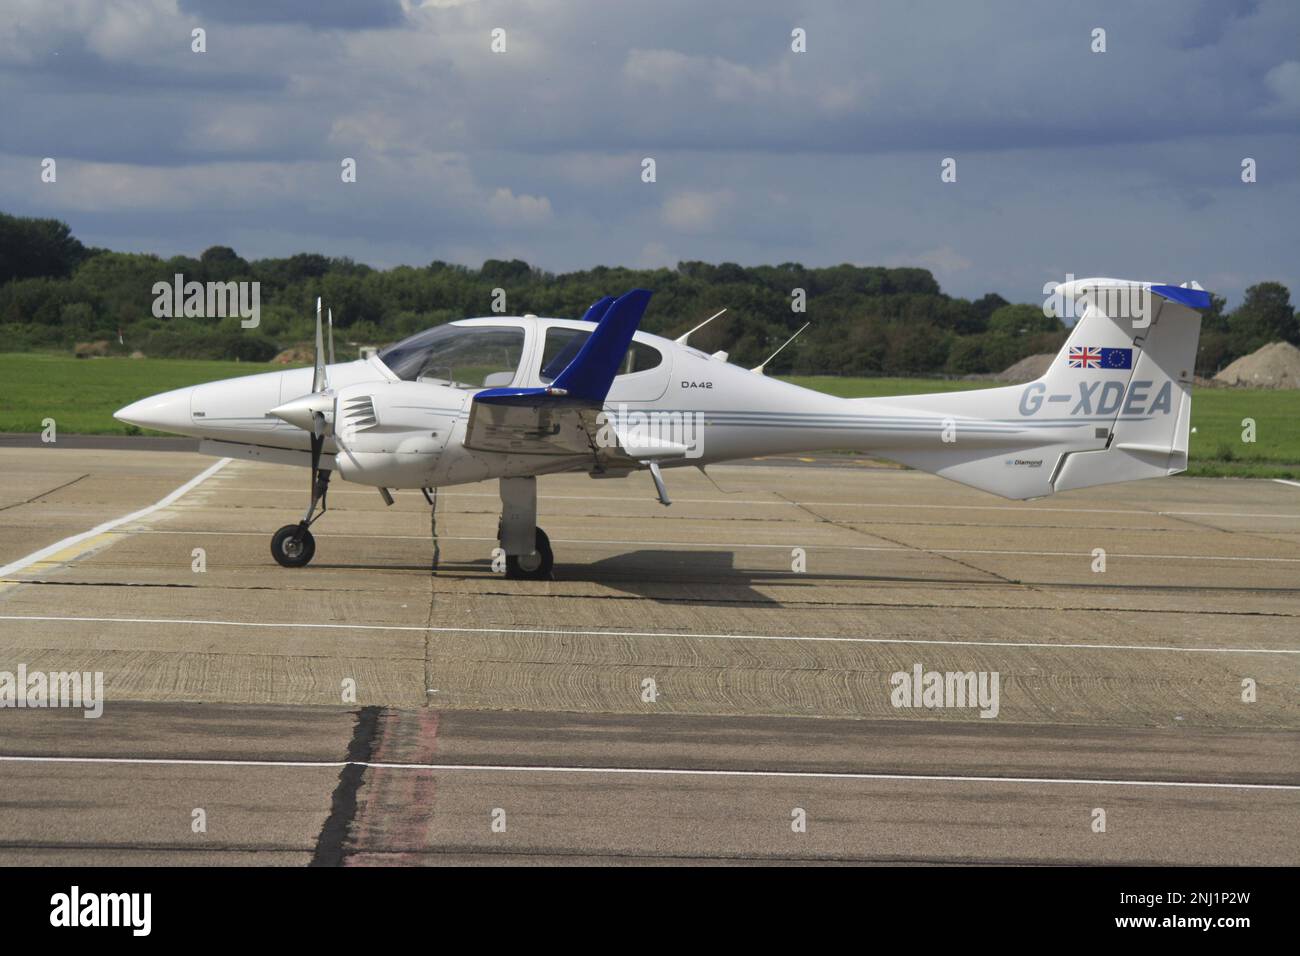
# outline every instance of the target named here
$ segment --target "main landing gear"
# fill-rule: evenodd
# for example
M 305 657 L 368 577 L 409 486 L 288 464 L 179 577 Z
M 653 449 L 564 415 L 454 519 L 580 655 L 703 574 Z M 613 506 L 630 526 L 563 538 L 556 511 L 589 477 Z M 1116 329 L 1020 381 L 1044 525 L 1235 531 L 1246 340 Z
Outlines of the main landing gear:
M 498 539 L 506 557 L 506 577 L 512 579 L 552 580 L 553 554 L 548 536 L 536 524 L 536 479 L 532 477 L 503 478 L 499 481 L 502 511 L 498 532 Z
M 326 511 L 326 495 L 331 474 L 328 469 L 316 469 L 312 485 L 311 502 L 303 520 L 298 523 L 284 526 L 274 534 L 271 544 L 271 552 L 276 561 L 284 567 L 303 567 L 311 561 L 315 553 L 315 540 L 308 527 Z M 317 514 L 318 503 L 321 508 Z

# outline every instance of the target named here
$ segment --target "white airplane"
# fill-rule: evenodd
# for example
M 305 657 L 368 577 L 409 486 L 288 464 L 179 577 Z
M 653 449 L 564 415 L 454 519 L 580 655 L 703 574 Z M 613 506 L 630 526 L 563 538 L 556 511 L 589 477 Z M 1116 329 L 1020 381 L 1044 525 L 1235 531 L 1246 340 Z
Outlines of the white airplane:
M 253 375 L 165 392 L 119 409 L 115 418 L 142 427 L 197 437 L 206 454 L 311 467 L 310 505 L 301 521 L 280 528 L 272 538 L 272 556 L 286 568 L 307 565 L 316 550 L 310 527 L 324 512 L 330 476 L 375 487 L 390 505 L 392 489 L 431 489 L 498 478 L 502 507 L 498 535 L 510 578 L 550 578 L 554 562 L 550 542 L 537 523 L 536 476 L 569 471 L 610 478 L 648 470 L 662 504 L 669 505 L 662 469 L 834 447 L 858 449 L 1006 497 L 1027 499 L 1094 485 L 1175 474 L 1187 465 L 1191 385 L 1202 311 L 1210 306 L 1209 293 L 1188 287 L 1090 278 L 1057 286 L 1057 300 L 1081 316 L 1049 370 L 1033 383 L 980 390 L 883 398 L 842 399 L 782 382 L 689 346 L 689 332 L 674 341 L 636 330 L 652 294 L 642 289 L 594 303 L 581 320 L 526 316 L 469 318 L 429 329 L 359 361 L 334 364 L 330 321 L 330 362 L 325 357 L 318 300 L 315 367 Z

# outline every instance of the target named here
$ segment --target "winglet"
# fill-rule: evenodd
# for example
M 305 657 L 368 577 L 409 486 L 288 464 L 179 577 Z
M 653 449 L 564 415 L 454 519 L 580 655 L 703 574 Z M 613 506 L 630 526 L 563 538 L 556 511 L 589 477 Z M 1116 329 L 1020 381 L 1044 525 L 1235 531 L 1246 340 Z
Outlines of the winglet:
M 615 300 L 612 296 L 604 296 L 599 299 L 588 308 L 582 318 L 582 320 L 594 323 L 599 323 Z
M 1168 285 L 1151 285 L 1150 291 L 1166 299 L 1199 311 L 1208 310 L 1212 304 L 1211 294 L 1204 290 Z
M 554 389 L 562 389 L 568 397 L 598 404 L 604 401 L 652 294 L 648 290 L 634 289 L 621 296 L 610 305 L 599 323 L 576 356 L 556 378 L 553 383 Z

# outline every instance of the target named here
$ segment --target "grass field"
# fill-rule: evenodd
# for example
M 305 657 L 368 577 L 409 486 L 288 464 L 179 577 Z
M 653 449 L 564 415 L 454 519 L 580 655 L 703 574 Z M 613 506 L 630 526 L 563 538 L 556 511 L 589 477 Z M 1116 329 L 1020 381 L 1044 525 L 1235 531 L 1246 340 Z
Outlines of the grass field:
M 147 395 L 179 387 L 263 371 L 284 369 L 278 365 L 213 361 L 108 358 L 78 360 L 69 356 L 31 353 L 0 353 L 0 432 L 41 432 L 43 418 L 54 418 L 61 434 L 126 434 L 140 431 L 113 420 L 112 411 Z M 1189 475 L 1300 479 L 1300 390 L 1197 389 L 1194 393 Z M 988 387 L 984 382 L 896 378 L 849 378 L 817 376 L 788 378 L 794 383 L 843 397 L 869 397 Z M 1242 441 L 1243 420 L 1254 419 L 1256 442 Z
M 112 419 L 112 411 L 146 396 L 174 388 L 264 371 L 281 370 L 286 366 L 269 364 L 195 360 L 107 358 L 76 359 L 70 356 L 39 353 L 0 353 L 0 432 L 41 432 L 43 419 L 53 417 L 61 434 L 139 434 L 140 430 Z

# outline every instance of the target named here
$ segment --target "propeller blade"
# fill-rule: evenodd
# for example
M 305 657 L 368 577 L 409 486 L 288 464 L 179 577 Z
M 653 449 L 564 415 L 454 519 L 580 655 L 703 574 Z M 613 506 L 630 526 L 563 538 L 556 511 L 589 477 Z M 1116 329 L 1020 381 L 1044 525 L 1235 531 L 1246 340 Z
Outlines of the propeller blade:
M 326 370 L 322 329 L 322 302 L 319 296 L 316 305 L 316 322 L 313 384 L 312 389 L 313 393 L 322 391 L 326 385 Z
M 335 357 L 332 327 L 332 309 L 329 309 L 327 314 L 328 318 L 328 362 L 330 365 L 335 364 Z

